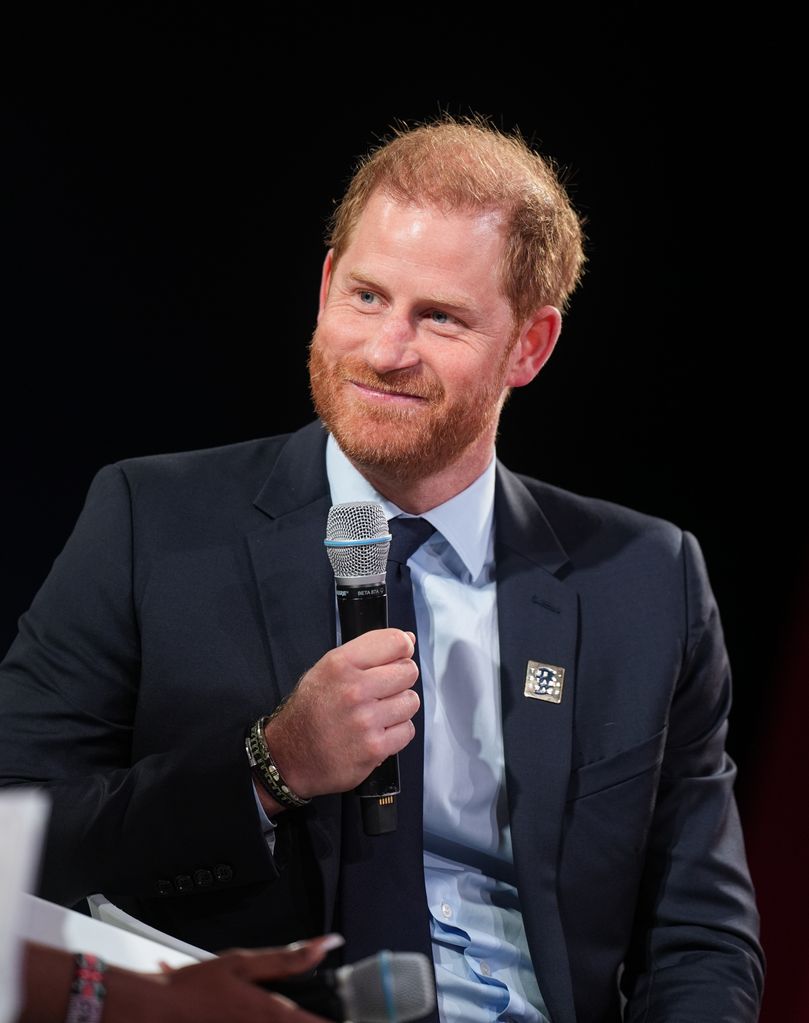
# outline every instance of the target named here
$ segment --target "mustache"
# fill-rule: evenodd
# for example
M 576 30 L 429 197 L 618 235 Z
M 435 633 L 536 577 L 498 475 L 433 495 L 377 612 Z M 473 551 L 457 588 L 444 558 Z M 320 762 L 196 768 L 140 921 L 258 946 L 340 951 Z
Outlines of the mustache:
M 342 380 L 387 393 L 411 396 L 433 402 L 442 399 L 444 395 L 444 388 L 438 380 L 426 373 L 422 367 L 416 367 L 392 370 L 382 375 L 362 360 L 352 356 L 346 356 L 334 367 L 334 372 Z M 320 372 L 328 372 L 327 367 L 321 367 Z

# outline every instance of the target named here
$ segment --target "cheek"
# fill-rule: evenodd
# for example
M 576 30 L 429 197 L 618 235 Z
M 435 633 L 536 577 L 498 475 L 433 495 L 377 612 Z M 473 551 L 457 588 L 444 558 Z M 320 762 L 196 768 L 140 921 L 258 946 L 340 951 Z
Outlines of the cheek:
M 459 349 L 451 348 L 447 351 L 439 354 L 433 352 L 426 360 L 435 374 L 441 379 L 449 390 L 460 393 L 466 392 L 470 393 L 478 390 L 490 373 L 490 366 L 485 359 L 469 359 L 469 353 Z
M 331 310 L 327 308 L 320 315 L 318 319 L 317 338 L 322 349 L 334 353 L 350 351 L 362 343 L 365 335 L 363 328 L 363 318 L 349 312 Z

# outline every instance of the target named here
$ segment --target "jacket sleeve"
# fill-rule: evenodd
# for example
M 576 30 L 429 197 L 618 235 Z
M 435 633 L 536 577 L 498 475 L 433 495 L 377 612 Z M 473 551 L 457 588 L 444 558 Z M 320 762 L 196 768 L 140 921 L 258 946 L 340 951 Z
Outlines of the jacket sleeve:
M 120 466 L 103 468 L 93 482 L 76 527 L 32 605 L 20 622 L 19 634 L 0 668 L 0 785 L 32 784 L 49 792 L 52 811 L 42 870 L 41 895 L 69 905 L 97 890 L 150 897 L 172 892 L 178 877 L 203 886 L 235 886 L 270 881 L 277 874 L 259 824 L 241 724 L 227 721 L 212 722 L 208 731 L 184 729 L 183 707 L 176 708 L 176 748 L 132 761 L 133 733 L 137 716 L 141 662 L 138 615 L 133 594 L 133 522 L 128 481 Z
M 730 704 L 730 672 L 718 613 L 697 541 L 687 532 L 684 536 L 683 557 L 688 625 L 686 652 L 671 707 L 666 748 L 635 923 L 633 944 L 621 984 L 628 999 L 624 1019 L 639 1023 L 753 1023 L 757 1020 L 763 982 L 763 957 L 758 941 L 758 920 L 733 790 L 736 769 L 724 750 Z

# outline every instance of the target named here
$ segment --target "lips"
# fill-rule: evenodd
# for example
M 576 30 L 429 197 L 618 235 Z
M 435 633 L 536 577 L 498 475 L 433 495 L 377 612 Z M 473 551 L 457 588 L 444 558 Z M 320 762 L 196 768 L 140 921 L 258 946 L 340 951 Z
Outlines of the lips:
M 423 365 L 392 370 L 381 374 L 362 359 L 353 355 L 345 355 L 329 365 L 318 343 L 319 327 L 310 348 L 310 382 L 315 400 L 320 401 L 322 406 L 340 401 L 356 402 L 370 415 L 386 416 L 386 411 L 392 415 L 398 411 L 405 416 L 418 410 L 441 408 L 445 400 L 445 390 L 433 372 Z
M 375 395 L 388 396 L 394 399 L 400 398 L 419 401 L 430 401 L 430 396 L 426 394 L 381 386 L 377 383 L 372 383 L 350 377 L 346 377 L 347 382 L 353 385 L 363 392 L 370 392 Z

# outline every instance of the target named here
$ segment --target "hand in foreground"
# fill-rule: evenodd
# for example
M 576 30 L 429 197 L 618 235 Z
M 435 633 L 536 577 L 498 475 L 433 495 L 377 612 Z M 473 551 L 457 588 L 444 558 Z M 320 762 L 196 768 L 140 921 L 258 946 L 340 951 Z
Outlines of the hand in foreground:
M 215 959 L 159 974 L 146 974 L 109 966 L 104 975 L 106 994 L 103 1005 L 103 1023 L 268 1023 L 327 1023 L 321 1017 L 310 1014 L 280 995 L 261 988 L 258 983 L 290 977 L 314 968 L 329 950 L 343 944 L 338 935 L 327 935 L 282 948 L 259 950 L 232 950 Z M 74 965 L 73 956 L 62 950 L 28 942 L 25 947 L 24 1007 L 18 1023 L 57 1023 L 65 1018 Z
M 115 991 L 110 983 L 105 1018 L 110 1023 L 133 1023 L 141 1018 L 150 1022 L 193 1023 L 259 1023 L 323 1023 L 322 1017 L 311 1015 L 283 996 L 258 987 L 260 983 L 287 978 L 310 970 L 318 964 L 329 950 L 343 943 L 337 935 L 329 935 L 277 949 L 235 949 L 223 953 L 216 959 L 170 971 L 149 979 L 155 983 L 149 998 L 149 1011 L 144 1017 L 115 1013 Z
M 381 761 L 403 749 L 416 734 L 411 719 L 419 708 L 419 696 L 411 690 L 419 674 L 413 658 L 415 638 L 412 633 L 390 628 L 370 631 L 328 652 L 303 676 L 279 713 L 266 725 L 265 734 L 268 747 L 286 783 L 302 798 L 350 790 L 364 780 Z

